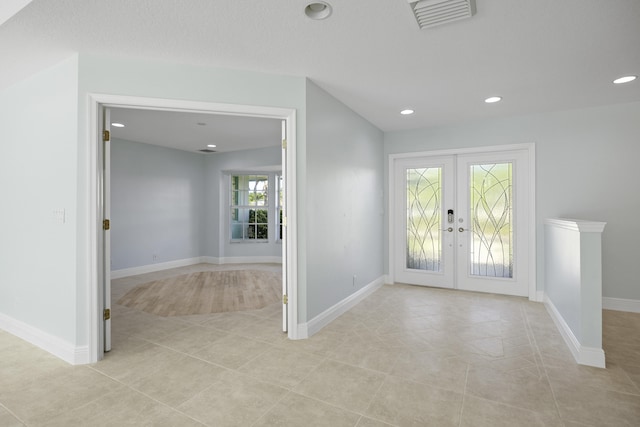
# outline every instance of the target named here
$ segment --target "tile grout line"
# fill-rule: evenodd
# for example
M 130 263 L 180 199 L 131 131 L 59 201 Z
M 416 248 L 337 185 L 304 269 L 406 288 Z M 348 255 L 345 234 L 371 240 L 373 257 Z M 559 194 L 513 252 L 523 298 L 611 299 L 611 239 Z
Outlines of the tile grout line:
M 22 424 L 22 425 L 27 426 L 27 423 L 16 414 L 12 411 L 6 406 L 1 402 L 0 403 L 0 407 L 4 408 L 7 412 Z
M 465 376 L 465 382 L 462 395 L 462 401 L 460 410 L 459 414 L 459 418 L 458 427 L 462 426 L 463 417 L 466 394 L 468 379 L 470 367 L 470 363 L 467 363 L 467 366 Z
M 392 375 L 390 373 L 386 373 L 384 378 L 375 393 L 373 393 L 371 398 L 368 404 L 361 415 L 361 418 L 365 416 L 369 418 L 389 424 L 391 424 L 386 421 L 384 421 L 372 416 L 366 415 L 380 392 L 380 391 L 387 381 Z M 397 363 L 397 358 L 393 366 L 391 370 L 394 368 Z
M 543 373 L 549 386 L 559 420 L 564 424 L 566 423 L 563 419 L 556 396 L 556 394 L 551 384 L 546 366 L 542 357 L 537 341 L 530 323 L 529 318 L 523 305 L 522 304 L 521 309 L 523 312 L 525 320 L 525 326 L 527 330 L 528 334 L 530 334 L 535 350 L 536 351 L 542 366 L 538 367 L 539 372 L 541 369 Z
M 107 374 L 96 369 L 92 366 L 89 366 L 89 368 L 106 377 L 114 381 L 127 388 L 135 393 L 139 394 L 161 405 L 190 419 L 203 425 L 208 425 L 200 421 L 174 407 L 170 405 L 160 401 L 144 392 L 133 387 Z M 100 397 L 99 397 L 84 405 L 78 408 L 87 406 L 90 403 L 100 400 Z M 206 390 L 213 386 L 213 384 L 205 389 Z M 194 396 L 191 398 L 182 403 L 184 403 L 189 400 L 191 400 Z M 196 393 L 196 396 L 202 392 Z
M 292 392 L 291 390 L 285 388 L 286 392 L 272 405 L 266 409 L 264 411 L 256 420 L 251 423 L 251 426 L 254 426 L 262 419 L 272 410 L 282 402 L 285 398 L 285 397 L 289 396 Z

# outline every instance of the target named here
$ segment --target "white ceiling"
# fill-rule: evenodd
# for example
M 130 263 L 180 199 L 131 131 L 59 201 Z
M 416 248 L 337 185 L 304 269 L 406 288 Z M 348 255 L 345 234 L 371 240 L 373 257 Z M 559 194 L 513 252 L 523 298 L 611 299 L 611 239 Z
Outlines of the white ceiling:
M 124 124 L 124 128 L 111 127 L 111 135 L 115 138 L 195 152 L 206 148 L 209 143 L 217 146 L 209 149 L 218 152 L 226 152 L 260 148 L 280 145 L 282 138 L 281 120 L 274 119 L 167 111 L 156 111 L 137 109 L 113 108 L 110 113 L 112 122 Z
M 640 81 L 614 86 L 610 81 L 625 74 L 640 74 L 640 0 L 477 0 L 477 14 L 472 18 L 425 30 L 419 30 L 407 0 L 328 0 L 335 10 L 328 20 L 312 21 L 303 14 L 307 0 L 34 0 L 0 27 L 0 89 L 75 52 L 153 59 L 235 69 L 246 69 L 287 75 L 306 76 L 384 131 L 427 127 L 497 117 L 640 101 Z M 489 106 L 482 101 L 490 95 L 502 95 L 504 101 Z M 412 116 L 401 116 L 398 111 L 409 106 L 417 112 Z

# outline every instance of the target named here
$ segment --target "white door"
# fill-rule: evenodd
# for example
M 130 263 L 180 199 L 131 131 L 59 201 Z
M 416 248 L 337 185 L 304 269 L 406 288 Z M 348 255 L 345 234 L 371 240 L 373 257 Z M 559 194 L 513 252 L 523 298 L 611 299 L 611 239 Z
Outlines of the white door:
M 427 156 L 408 159 L 396 159 L 393 168 L 395 188 L 394 255 L 394 278 L 396 282 L 522 296 L 529 296 L 529 247 L 527 238 L 529 226 L 528 186 L 529 174 L 528 152 L 524 150 L 507 151 L 441 156 Z
M 395 260 L 395 282 L 450 288 L 454 287 L 454 253 L 455 237 L 453 220 L 447 216 L 447 211 L 454 208 L 455 179 L 454 174 L 454 159 L 451 155 L 444 157 L 425 157 L 397 160 L 395 164 L 394 178 L 397 185 L 394 205 L 397 210 L 395 240 L 396 255 Z

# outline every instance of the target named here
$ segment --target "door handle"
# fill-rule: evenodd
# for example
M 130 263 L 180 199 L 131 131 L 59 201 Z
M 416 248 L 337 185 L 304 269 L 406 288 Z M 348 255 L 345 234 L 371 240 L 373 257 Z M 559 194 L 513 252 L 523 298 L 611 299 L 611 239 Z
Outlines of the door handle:
M 453 227 L 448 227 L 447 229 L 441 230 L 444 231 L 453 232 Z
M 460 232 L 469 231 L 468 229 L 463 229 L 465 228 L 461 227 L 457 230 Z

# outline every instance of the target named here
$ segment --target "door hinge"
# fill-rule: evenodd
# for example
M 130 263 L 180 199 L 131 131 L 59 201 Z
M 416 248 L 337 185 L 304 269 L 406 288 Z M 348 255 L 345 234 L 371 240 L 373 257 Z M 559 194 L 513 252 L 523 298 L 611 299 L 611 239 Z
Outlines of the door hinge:
M 110 320 L 111 315 L 110 313 L 110 309 L 108 308 L 103 310 L 103 320 Z
M 288 295 L 283 295 L 283 304 L 286 305 L 288 304 Z
M 287 225 L 287 218 L 285 215 L 282 219 L 282 224 L 285 228 Z
M 103 230 L 110 230 L 110 221 L 109 219 L 105 219 L 104 221 L 103 219 Z
M 105 142 L 109 142 L 110 140 L 110 131 L 108 130 L 103 130 L 103 141 Z
M 287 148 L 287 141 L 288 140 L 284 139 L 282 141 L 282 148 L 285 149 Z

